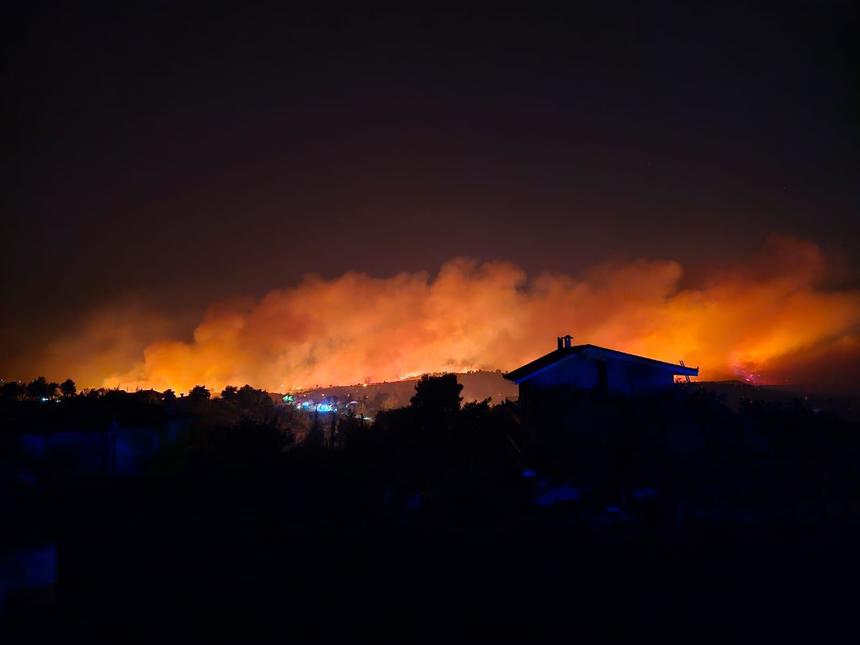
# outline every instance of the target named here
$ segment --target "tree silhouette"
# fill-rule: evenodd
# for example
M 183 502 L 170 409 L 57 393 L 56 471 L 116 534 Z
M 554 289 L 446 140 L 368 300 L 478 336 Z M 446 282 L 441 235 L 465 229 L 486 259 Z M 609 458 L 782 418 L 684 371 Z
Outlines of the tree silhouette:
M 256 389 L 247 384 L 238 390 L 237 397 L 237 402 L 240 408 L 244 410 L 265 410 L 274 406 L 271 397 L 265 391 Z
M 238 388 L 236 386 L 228 385 L 222 391 L 220 396 L 223 400 L 231 402 L 235 402 L 237 397 Z
M 72 379 L 68 378 L 60 384 L 60 390 L 64 397 L 73 397 L 76 393 L 76 384 Z
M 206 387 L 201 385 L 197 385 L 190 391 L 188 396 L 189 400 L 196 402 L 207 401 L 210 399 L 211 395 L 210 391 Z
M 176 400 L 176 396 L 175 392 L 171 389 L 165 389 L 162 394 L 162 399 L 164 403 L 174 403 Z
M 56 383 L 51 383 L 47 382 L 44 376 L 39 376 L 38 378 L 31 382 L 26 387 L 26 392 L 28 397 L 38 400 L 53 397 L 56 393 L 58 386 Z
M 456 374 L 445 374 L 440 376 L 423 375 L 415 387 L 415 394 L 411 399 L 411 407 L 420 414 L 431 417 L 450 417 L 459 411 L 462 398 L 460 394 L 464 386 L 458 382 Z
M 304 444 L 305 448 L 311 450 L 320 450 L 324 445 L 324 430 L 320 422 L 319 413 L 314 411 L 312 422 L 309 428 Z
M 11 400 L 17 400 L 23 397 L 25 393 L 25 387 L 23 384 L 16 381 L 11 381 L 3 384 L 2 389 L 2 395 L 4 399 Z

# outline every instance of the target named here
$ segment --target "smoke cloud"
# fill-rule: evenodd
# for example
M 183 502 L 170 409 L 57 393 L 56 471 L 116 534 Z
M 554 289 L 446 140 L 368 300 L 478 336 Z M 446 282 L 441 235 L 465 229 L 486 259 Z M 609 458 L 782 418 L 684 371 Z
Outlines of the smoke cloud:
M 166 336 L 147 343 L 141 354 L 118 370 L 117 363 L 129 358 L 121 340 L 135 336 L 126 328 L 104 353 L 85 328 L 82 337 L 64 340 L 59 344 L 84 348 L 74 372 L 89 381 L 81 384 L 183 390 L 202 383 L 217 390 L 228 384 L 251 384 L 274 391 L 313 386 L 393 380 L 428 372 L 498 369 L 509 370 L 555 348 L 555 337 L 570 331 L 578 343 L 592 343 L 700 368 L 701 380 L 739 379 L 769 383 L 825 381 L 832 376 L 825 367 L 833 360 L 851 373 L 860 355 L 860 290 L 827 288 L 831 270 L 821 250 L 814 244 L 788 238 L 773 238 L 748 264 L 714 272 L 695 287 L 682 286 L 683 269 L 676 261 L 643 261 L 597 265 L 579 276 L 545 272 L 531 277 L 515 264 L 457 259 L 445 263 L 437 273 L 402 273 L 385 279 L 351 272 L 331 280 L 309 275 L 296 286 L 272 291 L 259 299 L 240 298 L 214 304 L 196 326 L 191 341 Z

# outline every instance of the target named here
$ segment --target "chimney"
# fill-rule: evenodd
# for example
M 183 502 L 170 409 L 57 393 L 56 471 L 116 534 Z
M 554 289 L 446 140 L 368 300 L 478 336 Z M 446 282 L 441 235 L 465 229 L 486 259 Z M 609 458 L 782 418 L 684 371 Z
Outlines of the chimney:
M 563 347 L 567 349 L 571 348 L 572 344 L 573 337 L 569 334 L 559 339 L 560 343 L 560 349 L 561 347 L 561 343 L 563 340 Z
M 563 338 L 561 337 L 557 337 L 557 347 L 559 350 L 563 348 Z

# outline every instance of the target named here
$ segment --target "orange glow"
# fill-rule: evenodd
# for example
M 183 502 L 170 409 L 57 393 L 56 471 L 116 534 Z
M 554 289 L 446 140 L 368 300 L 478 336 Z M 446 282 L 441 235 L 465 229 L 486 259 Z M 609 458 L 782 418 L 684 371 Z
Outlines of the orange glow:
M 389 380 L 430 372 L 513 368 L 553 349 L 557 335 L 572 332 L 576 343 L 592 343 L 700 368 L 701 380 L 737 378 L 775 383 L 804 378 L 794 366 L 809 364 L 800 358 L 811 357 L 819 364 L 845 352 L 857 352 L 860 323 L 860 291 L 825 289 L 828 267 L 821 250 L 812 243 L 775 237 L 752 263 L 714 274 L 697 287 L 681 288 L 682 267 L 675 261 L 644 261 L 600 265 L 579 276 L 547 272 L 530 278 L 517 265 L 501 262 L 478 263 L 461 258 L 449 262 L 434 276 L 420 272 L 379 279 L 355 272 L 328 281 L 311 275 L 294 287 L 271 291 L 259 300 L 237 300 L 213 305 L 194 330 L 193 339 L 187 342 L 168 337 L 147 344 L 134 363 L 117 370 L 116 350 L 106 357 L 94 350 L 68 373 L 101 374 L 102 378 L 81 385 L 186 390 L 199 383 L 219 390 L 228 384 L 250 384 L 272 390 Z

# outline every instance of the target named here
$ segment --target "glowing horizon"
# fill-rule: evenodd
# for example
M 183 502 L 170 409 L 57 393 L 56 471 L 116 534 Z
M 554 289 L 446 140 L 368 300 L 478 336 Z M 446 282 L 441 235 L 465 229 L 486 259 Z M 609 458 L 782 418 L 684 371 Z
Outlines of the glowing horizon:
M 577 344 L 588 343 L 700 368 L 700 381 L 733 379 L 773 384 L 797 383 L 799 374 L 828 379 L 827 360 L 860 354 L 860 290 L 826 288 L 831 268 L 820 248 L 810 242 L 775 237 L 749 262 L 710 273 L 697 287 L 682 286 L 683 267 L 672 259 L 600 264 L 579 275 L 546 272 L 530 277 L 516 264 L 455 259 L 445 263 L 435 276 L 423 271 L 378 278 L 354 271 L 329 280 L 311 275 L 292 287 L 270 291 L 259 299 L 240 298 L 212 305 L 194 329 L 192 341 L 166 335 L 149 340 L 138 329 L 159 329 L 154 314 L 137 309 L 113 344 L 102 337 L 113 329 L 96 314 L 81 335 L 59 339 L 46 350 L 45 369 L 55 376 L 79 374 L 80 387 L 113 387 L 184 391 L 201 384 L 218 391 L 227 385 L 249 384 L 263 389 L 282 392 L 319 386 L 395 381 L 428 373 L 512 369 L 552 350 L 558 335 L 571 332 Z

